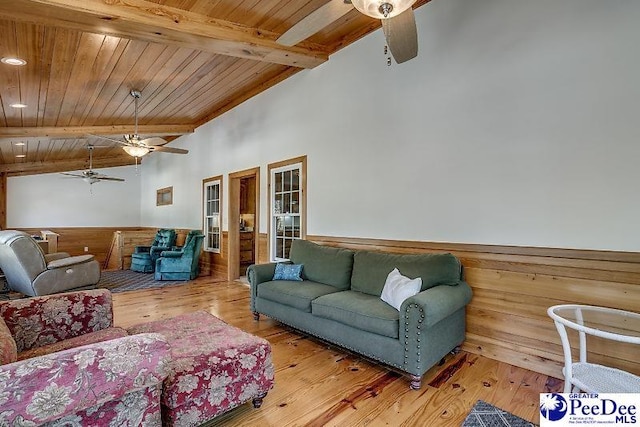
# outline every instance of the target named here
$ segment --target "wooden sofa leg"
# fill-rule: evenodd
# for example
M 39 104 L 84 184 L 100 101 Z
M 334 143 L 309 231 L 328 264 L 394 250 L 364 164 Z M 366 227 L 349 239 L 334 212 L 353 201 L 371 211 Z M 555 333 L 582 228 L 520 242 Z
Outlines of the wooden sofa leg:
M 412 375 L 410 375 L 410 388 L 413 390 L 419 390 L 421 387 L 422 376 Z
M 264 397 L 266 397 L 267 393 L 264 393 L 256 397 L 252 400 L 253 406 L 255 409 L 260 408 L 263 402 Z
M 259 321 L 260 319 L 260 314 L 257 312 L 253 312 L 253 317 L 255 321 Z

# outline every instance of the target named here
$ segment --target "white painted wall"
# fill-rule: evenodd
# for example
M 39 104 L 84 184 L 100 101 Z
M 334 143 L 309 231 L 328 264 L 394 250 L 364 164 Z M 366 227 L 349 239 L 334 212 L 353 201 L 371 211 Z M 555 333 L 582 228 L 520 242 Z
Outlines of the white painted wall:
M 383 37 L 380 31 L 335 54 L 329 62 L 313 70 L 302 72 L 177 141 L 176 145 L 192 150 L 187 157 L 157 155 L 144 163 L 142 222 L 153 226 L 200 227 L 201 179 L 260 165 L 263 172 L 261 233 L 266 231 L 266 164 L 307 153 L 308 157 L 308 234 L 435 241 L 640 251 L 640 198 L 636 189 L 640 178 L 640 129 L 637 118 L 640 105 L 640 58 L 636 52 L 640 36 L 640 2 L 583 0 L 481 0 L 434 0 L 417 11 L 420 57 L 400 66 L 386 67 L 382 51 Z M 171 207 L 154 207 L 155 189 L 173 184 L 176 203 Z
M 126 182 L 111 182 L 101 181 L 91 186 L 81 179 L 69 178 L 59 174 L 47 174 L 8 178 L 7 187 L 7 228 L 25 228 L 139 226 L 140 222 L 140 177 L 133 166 L 97 169 L 95 170 L 109 176 L 124 178 Z
M 640 109 L 640 56 L 636 53 L 640 35 L 640 2 L 623 0 L 474 0 L 435 0 L 417 10 L 420 51 L 418 58 L 399 66 L 386 67 L 381 32 L 375 33 L 340 51 L 322 66 L 302 72 L 173 143 L 191 151 L 186 156 L 155 153 L 143 162 L 141 178 L 141 225 L 193 228 L 201 227 L 201 179 L 224 173 L 224 192 L 228 187 L 227 173 L 258 166 L 262 169 L 261 232 L 266 232 L 266 168 L 269 163 L 308 154 L 308 234 L 413 240 L 640 251 L 640 198 L 636 187 L 640 179 L 640 129 L 637 116 Z M 155 190 L 173 185 L 175 205 L 155 207 Z

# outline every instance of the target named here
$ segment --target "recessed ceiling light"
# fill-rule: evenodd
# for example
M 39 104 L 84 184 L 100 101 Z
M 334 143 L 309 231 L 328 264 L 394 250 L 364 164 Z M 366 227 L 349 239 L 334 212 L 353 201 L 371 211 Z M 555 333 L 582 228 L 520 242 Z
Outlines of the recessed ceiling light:
M 26 154 L 19 154 L 14 157 L 18 158 L 25 158 L 26 156 Z
M 23 142 L 17 142 L 13 144 L 16 146 L 23 146 L 26 144 Z
M 21 66 L 26 65 L 26 61 L 22 59 L 13 57 L 3 57 L 0 61 L 1 62 L 8 65 Z
M 26 104 L 20 103 L 14 103 L 9 105 L 11 106 L 9 107 L 18 108 L 26 108 L 27 106 Z

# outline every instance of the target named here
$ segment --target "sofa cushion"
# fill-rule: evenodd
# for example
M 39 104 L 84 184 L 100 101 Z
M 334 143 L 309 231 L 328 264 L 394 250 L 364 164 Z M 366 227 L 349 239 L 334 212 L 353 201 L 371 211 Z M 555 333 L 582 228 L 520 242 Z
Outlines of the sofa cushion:
M 408 298 L 420 292 L 422 282 L 421 278 L 411 279 L 401 274 L 397 268 L 396 268 L 388 274 L 381 296 L 382 300 L 398 310 L 400 310 L 402 303 Z
M 273 280 L 281 280 L 298 281 L 302 281 L 301 273 L 303 268 L 303 264 L 291 264 L 277 263 L 274 273 Z
M 319 245 L 309 241 L 297 239 L 293 241 L 290 251 L 290 260 L 295 264 L 303 264 L 304 268 L 302 274 L 303 279 L 325 284 L 330 285 L 342 290 L 349 289 L 351 279 L 353 263 L 353 251 L 347 249 L 330 247 Z
M 336 321 L 355 328 L 392 338 L 398 338 L 399 322 L 399 315 L 398 311 L 377 297 L 360 292 L 350 291 L 343 291 L 322 296 L 312 301 L 312 315 Z
M 124 337 L 128 335 L 124 329 L 117 327 L 111 327 L 100 330 L 64 340 L 23 351 L 18 354 L 18 360 L 22 360 L 44 355 L 59 352 L 65 350 L 82 346 L 111 340 Z
M 311 301 L 321 296 L 339 291 L 332 286 L 307 280 L 302 282 L 298 281 L 289 281 L 279 280 L 261 283 L 257 290 L 258 297 L 283 304 L 307 312 L 311 312 Z
M 351 289 L 357 291 L 377 296 L 381 295 L 387 276 L 394 268 L 398 268 L 405 276 L 413 279 L 418 277 L 422 279 L 421 292 L 437 285 L 456 285 L 461 279 L 461 265 L 458 259 L 451 254 L 398 254 L 362 251 L 357 251 L 354 257 L 353 273 L 351 279 Z

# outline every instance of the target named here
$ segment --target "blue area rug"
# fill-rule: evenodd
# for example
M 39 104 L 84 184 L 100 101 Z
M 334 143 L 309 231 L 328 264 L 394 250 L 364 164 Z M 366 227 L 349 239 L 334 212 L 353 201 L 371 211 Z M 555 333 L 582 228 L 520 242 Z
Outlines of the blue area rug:
M 141 273 L 128 270 L 106 270 L 101 272 L 100 282 L 92 288 L 107 288 L 113 293 L 155 288 L 159 288 L 172 285 L 180 285 L 188 283 L 190 281 L 155 281 L 153 273 Z
M 481 400 L 478 400 L 465 420 L 462 425 L 462 427 L 535 427 L 536 425 L 488 403 Z

